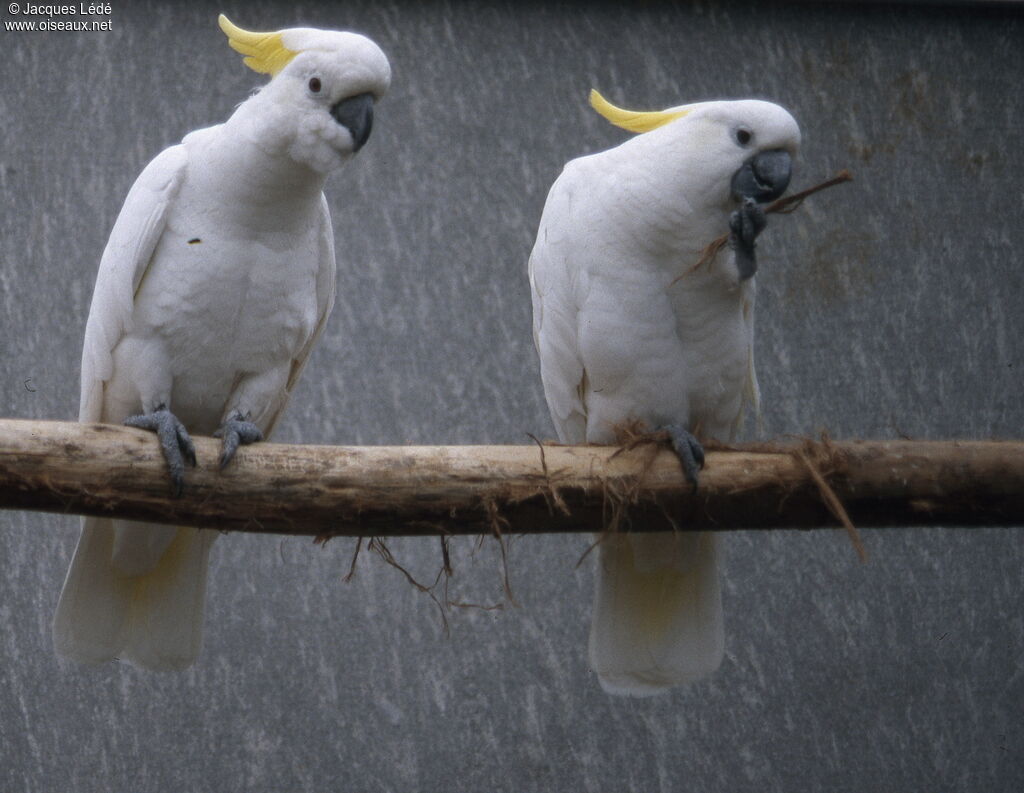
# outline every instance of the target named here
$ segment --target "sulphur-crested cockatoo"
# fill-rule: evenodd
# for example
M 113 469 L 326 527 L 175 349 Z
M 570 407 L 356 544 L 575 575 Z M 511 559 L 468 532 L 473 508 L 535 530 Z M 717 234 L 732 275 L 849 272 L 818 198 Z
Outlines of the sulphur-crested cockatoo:
M 704 453 L 697 437 L 729 440 L 739 424 L 745 403 L 759 403 L 752 353 L 756 235 L 766 226 L 762 204 L 784 193 L 801 136 L 792 115 L 775 104 L 756 100 L 703 102 L 651 113 L 619 110 L 593 91 L 590 102 L 611 122 L 639 134 L 613 149 L 570 161 L 549 192 L 529 264 L 536 343 L 547 402 L 561 442 L 614 442 L 617 428 L 638 422 L 653 430 L 666 428 L 688 479 L 695 484 Z M 663 534 L 622 532 L 603 536 L 599 546 L 596 593 L 589 645 L 589 660 L 605 691 L 646 696 L 712 673 L 723 655 L 723 627 L 715 535 L 684 532 Z M 731 248 L 693 271 L 707 245 L 728 232 Z
M 125 423 L 157 432 L 174 491 L 181 492 L 186 464 L 196 464 L 190 431 L 222 437 L 221 466 L 228 464 L 238 445 L 262 439 L 272 431 L 330 312 L 335 296 L 335 255 L 331 219 L 322 190 L 328 173 L 347 161 L 365 143 L 371 131 L 374 103 L 390 86 L 390 63 L 375 43 L 356 33 L 297 28 L 271 33 L 245 32 L 220 16 L 220 26 L 247 65 L 273 79 L 240 105 L 226 123 L 189 133 L 182 142 L 163 151 L 143 171 L 128 194 L 102 257 L 85 334 L 81 378 L 80 421 Z M 155 670 L 184 668 L 195 660 L 200 646 L 208 556 L 215 532 L 102 518 L 87 518 L 58 605 L 54 627 L 55 648 L 62 655 L 85 663 L 118 657 Z

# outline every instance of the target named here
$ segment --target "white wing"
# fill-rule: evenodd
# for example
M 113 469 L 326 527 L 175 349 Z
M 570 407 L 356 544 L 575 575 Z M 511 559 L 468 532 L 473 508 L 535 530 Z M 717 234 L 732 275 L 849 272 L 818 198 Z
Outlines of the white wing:
M 303 370 L 311 351 L 321 336 L 334 304 L 336 289 L 336 258 L 334 244 L 333 229 L 326 197 L 321 194 L 320 231 L 320 260 L 316 278 L 317 323 L 313 332 L 293 360 L 286 387 L 286 392 L 277 409 L 268 419 L 265 435 L 270 436 L 287 403 L 289 397 Z
M 165 150 L 150 162 L 134 183 L 117 218 L 101 260 L 84 338 L 81 372 L 80 421 L 101 421 L 103 405 L 103 383 L 112 376 L 112 351 L 131 324 L 135 294 L 148 268 L 155 249 L 165 228 L 168 209 L 178 192 L 186 171 L 187 153 L 181 144 Z
M 551 416 L 560 440 L 565 443 L 580 443 L 586 440 L 587 409 L 584 398 L 586 375 L 578 350 L 578 309 L 573 294 L 573 280 L 579 275 L 573 261 L 572 236 L 570 232 L 574 195 L 571 185 L 571 175 L 568 168 L 551 188 L 542 216 L 536 241 L 529 260 L 529 271 L 533 309 L 533 336 L 540 360 L 542 381 Z
M 215 534 L 189 529 L 179 530 L 174 552 L 150 576 L 132 577 L 117 573 L 112 563 L 117 521 L 93 516 L 83 519 L 83 531 L 62 591 L 53 626 L 55 646 L 60 654 L 88 664 L 107 660 L 120 653 L 152 668 L 179 668 L 192 662 L 199 647 L 206 561 Z M 103 420 L 104 384 L 113 375 L 112 351 L 131 326 L 135 298 L 166 225 L 167 215 L 184 178 L 188 159 L 184 146 L 175 145 L 154 158 L 135 181 L 118 216 L 101 259 L 86 329 L 82 357 L 80 421 Z M 139 536 L 175 537 L 175 528 L 150 524 L 130 524 Z
M 740 429 L 744 419 L 745 409 L 748 403 L 753 409 L 759 432 L 761 428 L 761 395 L 756 373 L 754 354 L 754 315 L 756 291 L 755 279 L 750 279 L 741 287 L 744 291 L 742 305 L 742 310 L 746 336 L 748 364 L 740 410 L 731 428 L 729 440 L 733 440 Z

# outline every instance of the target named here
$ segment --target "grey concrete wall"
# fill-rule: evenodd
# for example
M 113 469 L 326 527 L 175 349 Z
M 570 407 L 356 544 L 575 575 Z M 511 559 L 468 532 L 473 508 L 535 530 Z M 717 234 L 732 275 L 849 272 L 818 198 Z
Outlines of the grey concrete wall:
M 714 97 L 765 96 L 788 106 L 805 130 L 797 188 L 849 167 L 858 181 L 813 198 L 797 214 L 773 220 L 762 241 L 757 343 L 767 436 L 830 430 L 835 437 L 1021 437 L 1024 155 L 1021 139 L 1024 27 L 1019 13 L 937 6 L 591 4 L 285 3 L 259 2 L 173 5 L 113 2 L 110 32 L 0 33 L 0 416 L 55 419 L 75 417 L 80 343 L 99 257 L 123 197 L 146 161 L 189 131 L 224 119 L 260 79 L 243 68 L 215 25 L 219 9 L 252 30 L 306 24 L 367 32 L 390 54 L 396 78 L 368 147 L 328 185 L 339 253 L 339 301 L 277 438 L 314 443 L 529 443 L 526 432 L 552 436 L 531 341 L 526 259 L 548 187 L 566 160 L 624 139 L 585 105 L 590 86 L 624 104 L 653 108 Z M 521 607 L 494 611 L 454 609 L 447 637 L 435 605 L 377 559 L 363 555 L 352 583 L 344 583 L 355 541 L 314 546 L 305 540 L 228 536 L 214 547 L 205 646 L 199 664 L 183 674 L 154 675 L 121 664 L 86 670 L 55 660 L 48 627 L 78 529 L 73 517 L 0 513 L 0 790 L 709 791 L 1024 790 L 1024 577 L 1019 530 L 876 531 L 866 537 L 872 561 L 862 566 L 839 533 L 731 535 L 724 564 L 727 658 L 714 678 L 655 700 L 612 699 L 601 692 L 584 661 L 593 572 L 575 564 L 587 540 L 557 535 L 512 542 L 511 579 Z M 484 605 L 503 602 L 497 550 L 466 539 L 456 543 L 451 597 Z M 440 563 L 437 543 L 403 540 L 391 549 L 417 575 L 432 580 Z

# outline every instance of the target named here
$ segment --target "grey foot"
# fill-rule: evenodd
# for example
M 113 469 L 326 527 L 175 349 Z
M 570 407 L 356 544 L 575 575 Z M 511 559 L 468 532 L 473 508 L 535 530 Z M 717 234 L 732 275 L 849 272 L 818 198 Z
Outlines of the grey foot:
M 763 231 L 767 224 L 766 214 L 753 198 L 746 197 L 739 208 L 730 215 L 730 244 L 735 252 L 735 257 L 741 280 L 745 280 L 751 277 L 756 273 L 757 267 L 755 251 L 755 242 L 758 235 Z
M 695 436 L 680 425 L 673 424 L 663 427 L 669 434 L 672 447 L 681 463 L 686 480 L 691 483 L 695 492 L 698 484 L 698 474 L 705 461 L 705 454 L 702 446 Z
M 222 426 L 214 433 L 214 437 L 222 438 L 222 449 L 218 465 L 222 469 L 226 467 L 233 457 L 239 445 L 245 445 L 264 440 L 262 432 L 256 424 L 248 420 L 248 416 L 243 416 L 239 411 L 234 411 L 227 418 Z
M 181 495 L 183 488 L 185 462 L 194 467 L 196 463 L 194 444 L 183 424 L 167 409 L 166 405 L 160 404 L 152 413 L 130 416 L 123 421 L 125 425 L 156 432 L 158 437 L 164 458 L 169 468 L 173 495 L 177 497 Z

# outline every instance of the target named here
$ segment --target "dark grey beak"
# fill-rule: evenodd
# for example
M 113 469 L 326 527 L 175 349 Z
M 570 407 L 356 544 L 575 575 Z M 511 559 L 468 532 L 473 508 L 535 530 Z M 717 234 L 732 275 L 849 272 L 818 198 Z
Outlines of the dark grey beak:
M 731 182 L 732 195 L 739 199 L 750 197 L 759 203 L 766 203 L 780 197 L 788 186 L 792 171 L 792 162 L 789 153 L 781 149 L 762 152 L 749 159 L 734 175 Z
M 364 93 L 341 100 L 330 108 L 330 112 L 336 121 L 348 129 L 353 139 L 353 153 L 358 151 L 367 141 L 372 130 L 374 97 L 369 93 Z

